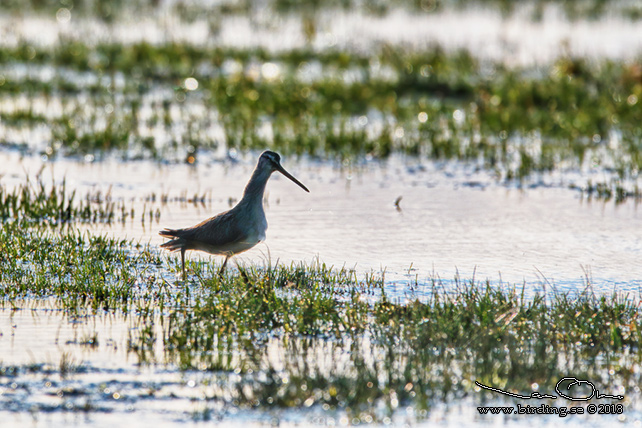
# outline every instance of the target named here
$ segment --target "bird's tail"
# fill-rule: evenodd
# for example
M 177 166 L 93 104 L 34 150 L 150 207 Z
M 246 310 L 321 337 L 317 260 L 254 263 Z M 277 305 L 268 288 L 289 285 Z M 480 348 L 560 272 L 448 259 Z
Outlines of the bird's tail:
M 181 237 L 177 236 L 177 230 L 171 229 L 166 229 L 159 232 L 159 235 L 172 238 L 175 238 L 159 246 L 173 252 L 174 251 L 182 250 L 186 245 L 187 241 Z

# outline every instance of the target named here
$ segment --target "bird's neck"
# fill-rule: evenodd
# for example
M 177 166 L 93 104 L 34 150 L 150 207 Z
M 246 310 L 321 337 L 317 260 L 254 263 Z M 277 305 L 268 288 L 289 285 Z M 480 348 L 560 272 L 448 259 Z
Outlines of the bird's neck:
M 242 202 L 247 203 L 257 203 L 258 200 L 261 204 L 267 182 L 272 172 L 268 169 L 260 168 L 257 167 L 254 171 L 250 180 L 246 186 L 243 195 Z

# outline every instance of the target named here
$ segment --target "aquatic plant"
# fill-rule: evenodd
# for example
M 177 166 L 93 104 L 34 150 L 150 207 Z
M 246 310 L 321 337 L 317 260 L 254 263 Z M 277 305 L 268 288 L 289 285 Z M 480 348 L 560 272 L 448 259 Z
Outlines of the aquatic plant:
M 239 407 L 265 406 L 298 407 L 305 403 L 348 412 L 353 418 L 368 415 L 376 420 L 391 416 L 397 407 L 413 406 L 416 410 L 430 410 L 430 403 L 470 395 L 476 380 L 529 393 L 532 383 L 553 391 L 557 381 L 571 366 L 578 376 L 602 377 L 609 363 L 628 354 L 628 349 L 638 349 L 641 338 L 637 332 L 639 315 L 635 302 L 619 296 L 595 296 L 591 294 L 538 296 L 531 300 L 524 300 L 517 289 L 501 289 L 486 283 L 460 281 L 447 285 L 435 282 L 426 300 L 410 297 L 409 303 L 396 303 L 387 297 L 384 285 L 376 281 L 368 284 L 343 271 L 335 272 L 322 265 L 313 268 L 300 265 L 271 267 L 264 271 L 242 269 L 241 274 L 205 280 L 201 288 L 190 293 L 191 305 L 177 307 L 171 312 L 165 342 L 167 357 L 186 370 L 207 370 L 220 379 L 220 371 L 240 374 L 236 381 L 228 380 L 228 387 L 208 399 L 221 399 L 230 391 Z M 635 382 L 634 378 L 618 370 L 617 382 Z M 624 366 L 639 363 L 639 357 L 626 356 Z M 278 352 L 278 362 L 269 356 Z
M 180 273 L 180 262 L 159 256 L 158 250 L 126 241 L 63 229 L 46 229 L 30 223 L 4 222 L 0 229 L 0 303 L 11 310 L 42 307 L 61 308 L 69 319 L 88 319 L 101 313 L 131 320 L 137 327 L 128 330 L 127 349 L 139 364 L 162 364 L 199 375 L 210 387 L 203 390 L 206 401 L 243 409 L 311 408 L 364 421 L 392 421 L 401 409 L 410 406 L 417 421 L 428 416 L 435 404 L 473 396 L 476 403 L 485 401 L 490 392 L 475 392 L 475 382 L 529 394 L 534 383 L 543 391 L 553 391 L 557 381 L 571 370 L 575 376 L 597 380 L 610 388 L 631 387 L 641 382 L 635 367 L 640 364 L 640 310 L 637 300 L 629 295 L 595 296 L 588 282 L 585 291 L 565 295 L 554 291 L 524 299 L 525 283 L 521 288 L 477 280 L 435 281 L 407 286 L 403 295 L 390 295 L 390 285 L 375 273 L 360 277 L 352 269 L 328 267 L 322 263 L 239 267 L 220 277 L 213 263 L 188 262 L 189 281 L 168 280 L 167 271 Z M 74 376 L 74 360 L 63 355 L 59 368 L 61 376 Z M 99 337 L 90 333 L 77 344 L 84 349 Z M 2 368 L 20 376 L 22 368 Z
M 75 221 L 96 223 L 97 222 L 110 223 L 116 220 L 117 204 L 112 201 L 110 194 L 104 195 L 100 192 L 88 193 L 82 198 L 76 199 L 76 192 L 67 190 L 66 182 L 64 181 L 59 185 L 46 186 L 44 182 L 38 178 L 36 183 L 32 183 L 29 179 L 22 185 L 9 189 L 5 186 L 0 186 L 0 217 L 3 221 L 10 220 L 21 222 L 44 222 L 49 225 L 64 224 Z M 122 218 L 126 218 L 129 213 L 124 211 L 124 205 L 121 204 Z
M 6 63 L 19 62 L 46 67 L 66 65 L 47 81 L 7 74 L 0 79 L 0 91 L 15 99 L 16 106 L 0 112 L 9 129 L 30 129 L 46 124 L 50 131 L 43 154 L 49 157 L 91 154 L 98 159 L 106 152 L 119 151 L 125 159 L 143 157 L 198 162 L 200 152 L 224 146 L 229 149 L 260 150 L 269 147 L 280 152 L 341 160 L 369 158 L 384 159 L 394 153 L 472 163 L 494 171 L 500 180 L 523 183 L 551 171 L 572 169 L 584 171 L 600 169 L 611 175 L 602 184 L 614 194 L 627 195 L 634 192 L 641 161 L 638 124 L 642 117 L 637 105 L 642 93 L 639 64 L 562 57 L 545 68 L 518 68 L 476 60 L 468 51 L 446 52 L 438 46 L 418 51 L 382 47 L 371 52 L 292 50 L 283 52 L 188 45 L 175 42 L 157 45 L 142 42 L 124 46 L 102 42 L 91 48 L 78 41 L 62 41 L 54 47 L 0 46 L 0 57 Z M 76 73 L 87 73 L 95 78 L 78 79 Z M 612 185 L 610 178 L 619 180 L 620 192 Z M 22 145 L 29 151 L 30 142 L 5 142 Z M 94 58 L 113 58 L 108 62 L 90 60 Z

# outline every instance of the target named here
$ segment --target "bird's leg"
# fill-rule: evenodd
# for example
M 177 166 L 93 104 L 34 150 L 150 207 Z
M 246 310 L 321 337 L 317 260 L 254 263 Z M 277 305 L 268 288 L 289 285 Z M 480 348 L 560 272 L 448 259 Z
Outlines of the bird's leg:
M 225 269 L 227 263 L 230 257 L 228 254 L 225 259 L 223 264 L 220 269 L 218 274 L 222 279 L 222 275 Z
M 184 282 L 186 280 L 185 261 L 185 253 L 186 251 L 184 247 L 182 247 L 181 250 L 181 256 L 182 268 L 183 278 Z
M 237 265 L 237 266 L 242 277 L 246 284 L 249 284 L 249 278 L 247 274 L 244 269 Z
M 238 260 L 235 260 L 237 268 L 239 271 L 239 272 L 245 283 L 245 284 L 249 285 L 250 283 L 249 278 L 245 270 L 239 265 Z M 242 295 L 241 300 L 243 300 L 247 294 L 249 290 L 245 290 L 247 291 Z

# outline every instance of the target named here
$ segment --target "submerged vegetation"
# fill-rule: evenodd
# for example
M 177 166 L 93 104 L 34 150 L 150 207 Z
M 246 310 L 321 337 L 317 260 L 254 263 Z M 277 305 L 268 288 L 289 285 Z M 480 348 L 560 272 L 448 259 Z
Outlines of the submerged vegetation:
M 364 2 L 353 0 L 331 0 L 323 2 L 304 2 L 292 0 L 270 0 L 261 2 L 230 0 L 210 3 L 175 1 L 167 1 L 163 10 L 169 14 L 175 15 L 186 21 L 192 21 L 199 17 L 205 17 L 215 23 L 219 19 L 237 15 L 250 14 L 257 9 L 267 10 L 273 13 L 286 14 L 302 13 L 307 14 L 320 10 L 356 10 L 367 14 L 382 15 L 396 9 L 403 9 L 416 13 L 430 14 L 446 9 L 476 6 L 484 6 L 496 8 L 507 16 L 520 9 L 515 2 L 503 0 L 474 0 L 470 1 L 456 0 L 395 0 L 388 2 Z M 10 12 L 56 13 L 60 8 L 68 8 L 84 17 L 94 17 L 108 23 L 116 22 L 129 14 L 152 14 L 158 12 L 159 4 L 158 0 L 137 0 L 131 1 L 113 0 L 106 4 L 88 0 L 31 0 L 27 1 L 5 0 L 3 6 Z M 532 19 L 540 19 L 545 8 L 552 5 L 559 5 L 569 19 L 588 18 L 596 18 L 610 11 L 635 20 L 642 18 L 642 10 L 635 3 L 618 0 L 577 0 L 573 1 L 555 0 L 532 0 Z
M 116 149 L 139 155 L 168 157 L 180 146 L 181 152 L 195 155 L 198 150 L 223 146 L 245 150 L 271 147 L 276 150 L 323 157 L 355 158 L 367 155 L 382 159 L 396 151 L 436 159 L 456 159 L 477 162 L 509 179 L 570 166 L 612 169 L 621 180 L 636 176 L 641 162 L 638 124 L 642 118 L 637 104 L 642 94 L 642 69 L 639 63 L 590 62 L 581 59 L 561 58 L 547 69 L 523 70 L 478 61 L 467 52 L 447 53 L 436 47 L 419 53 L 386 47 L 367 55 L 340 51 L 315 52 L 306 50 L 275 53 L 255 49 L 245 50 L 188 46 L 181 44 L 153 45 L 144 43 L 122 46 L 102 44 L 92 48 L 79 42 L 62 42 L 50 51 L 26 46 L 0 48 L 0 63 L 11 69 L 16 62 L 36 66 L 65 66 L 65 71 L 47 81 L 13 73 L 3 76 L 0 92 L 16 98 L 0 115 L 10 128 L 48 124 L 52 130 L 44 153 L 54 155 L 61 149 L 68 154 L 97 152 Z M 88 72 L 95 77 L 80 79 L 78 73 Z M 50 111 L 51 103 L 59 106 L 57 114 Z
M 0 361 L 0 402 L 7 411 L 36 413 L 42 409 L 110 413 L 110 403 L 127 403 L 127 413 L 146 398 L 188 399 L 199 404 L 193 420 L 223 419 L 239 409 L 309 409 L 304 417 L 340 418 L 342 424 L 409 422 L 428 419 L 437 407 L 454 399 L 479 405 L 511 401 L 476 386 L 474 381 L 516 393 L 553 392 L 559 379 L 569 375 L 592 380 L 601 391 L 626 394 L 620 405 L 639 413 L 642 318 L 639 296 L 594 295 L 588 277 L 585 290 L 575 293 L 535 292 L 540 284 L 513 286 L 472 279 L 403 284 L 403 295 L 381 276 L 316 263 L 232 268 L 221 277 L 210 263 L 188 261 L 189 280 L 177 281 L 180 265 L 151 246 L 87 232 L 87 224 L 159 220 L 159 205 L 172 200 L 204 205 L 206 197 L 147 196 L 143 211 L 136 213 L 131 202 L 97 190 L 81 195 L 64 182 L 46 186 L 39 178 L 12 188 L 0 183 L 0 314 L 10 317 L 21 311 L 47 311 L 89 330 L 65 345 L 80 346 L 84 355 L 121 346 L 137 369 L 180 372 L 188 388 L 202 387 L 184 394 L 134 382 L 116 392 L 110 384 L 73 381 L 102 371 L 64 351 L 58 365 L 35 361 L 19 366 Z M 572 183 L 589 198 L 620 201 L 642 197 L 638 184 L 642 158 L 642 63 L 562 57 L 545 66 L 520 67 L 479 59 L 467 51 L 447 51 L 438 46 L 409 49 L 383 44 L 366 51 L 337 47 L 320 50 L 312 46 L 278 51 L 187 43 L 169 38 L 162 42 L 91 40 L 62 36 L 52 44 L 0 43 L 0 148 L 40 157 L 46 161 L 69 155 L 91 163 L 107 156 L 198 164 L 204 151 L 239 152 L 271 148 L 280 152 L 345 163 L 387 159 L 395 155 L 438 161 L 457 161 L 490 171 L 503 183 L 529 184 L 550 173 L 576 171 L 589 175 L 584 183 Z M 78 16 L 113 25 L 132 7 L 155 9 L 160 2 L 4 1 L 5 13 L 54 15 L 62 23 Z M 313 13 L 319 6 L 285 0 L 265 2 L 276 13 L 303 13 L 302 25 L 311 42 L 316 32 Z M 598 15 L 616 1 L 589 0 L 561 5 L 571 18 Z M 251 2 L 221 2 L 209 13 L 212 34 L 222 16 L 241 15 L 258 6 Z M 429 13 L 462 1 L 392 2 L 414 12 Z M 197 2 L 168 2 L 180 19 L 194 21 L 203 8 Z M 330 7 L 365 7 L 368 13 L 385 13 L 388 7 L 380 2 L 330 2 Z M 100 323 L 127 329 L 124 345 L 97 331 Z M 25 334 L 12 320 L 9 333 L 0 325 L 0 340 Z M 508 14 L 515 6 L 503 0 L 480 0 L 476 3 L 498 5 Z M 621 12 L 635 21 L 642 12 L 627 2 Z M 45 399 L 35 405 L 27 399 L 41 390 L 48 391 Z M 551 2 L 533 1 L 535 16 Z M 32 388 L 26 379 L 35 373 L 44 377 Z M 270 413 L 272 425 L 279 424 L 279 413 Z
M 189 262 L 190 278 L 186 283 L 165 280 L 162 270 L 181 268 L 147 247 L 86 234 L 31 229 L 27 234 L 14 223 L 4 223 L 0 232 L 0 297 L 5 308 L 22 309 L 14 303 L 30 299 L 29 308 L 47 307 L 52 296 L 68 318 L 79 319 L 107 314 L 136 321 L 126 348 L 142 365 L 164 363 L 187 373 L 201 372 L 201 381 L 217 387 L 204 390 L 205 412 L 216 412 L 217 408 L 263 409 L 308 408 L 330 416 L 344 415 L 361 423 L 395 420 L 400 410 L 412 405 L 414 421 L 427 418 L 435 405 L 456 398 L 472 399 L 477 404 L 501 398 L 475 388 L 475 381 L 527 395 L 536 384 L 541 391 L 554 391 L 556 382 L 571 371 L 575 377 L 596 381 L 599 389 L 628 390 L 639 383 L 641 316 L 637 302 L 624 296 L 595 296 L 589 288 L 575 295 L 551 293 L 524 298 L 524 289 L 457 279 L 448 285 L 436 279 L 432 284 L 410 286 L 403 301 L 388 297 L 386 283 L 374 274 L 359 279 L 353 270 L 331 268 L 321 264 L 243 268 L 217 277 L 216 268 L 206 263 Z M 20 367 L 4 367 L 0 376 L 20 376 Z M 108 340 L 94 333 L 80 345 Z M 124 401 L 141 399 L 122 390 L 119 395 Z M 80 373 L 65 372 L 64 376 L 81 376 L 92 367 L 83 367 Z M 634 398 L 629 393 L 625 406 Z
M 395 153 L 439 161 L 459 160 L 493 172 L 501 182 L 530 183 L 554 171 L 576 171 L 601 177 L 599 182 L 579 184 L 588 195 L 621 199 L 640 196 L 638 181 L 642 162 L 639 103 L 642 96 L 642 66 L 639 60 L 622 62 L 562 56 L 550 64 L 533 67 L 518 67 L 476 58 L 468 51 L 446 51 L 438 46 L 408 49 L 384 44 L 363 52 L 338 47 L 321 50 L 311 47 L 271 52 L 260 48 L 235 48 L 175 41 L 118 43 L 108 40 L 89 42 L 63 36 L 53 45 L 37 46 L 23 41 L 0 46 L 0 122 L 0 145 L 54 159 L 58 156 L 86 156 L 97 160 L 110 153 L 126 159 L 148 158 L 196 163 L 204 150 L 261 150 L 268 147 L 283 153 L 337 160 L 384 159 Z
M 596 361 L 613 361 L 639 346 L 641 338 L 637 332 L 638 309 L 632 301 L 615 297 L 576 296 L 554 295 L 548 302 L 542 295 L 526 302 L 513 290 L 500 291 L 486 283 L 455 282 L 456 292 L 449 292 L 436 282 L 423 301 L 410 293 L 407 304 L 389 301 L 382 283 L 375 280 L 357 280 L 344 271 L 328 271 L 325 267 L 291 266 L 259 271 L 225 280 L 211 279 L 194 297 L 195 306 L 171 313 L 166 341 L 168 351 L 184 368 L 231 372 L 240 369 L 241 379 L 235 390 L 235 399 L 248 406 L 264 403 L 280 406 L 297 406 L 307 402 L 331 409 L 344 408 L 355 415 L 382 417 L 375 409 L 386 408 L 384 415 L 391 416 L 395 408 L 410 405 L 418 412 L 428 411 L 434 402 L 472 394 L 475 380 L 519 391 L 530 391 L 533 382 L 551 390 L 569 367 L 582 376 L 594 377 L 614 367 L 606 367 Z M 616 375 L 605 381 L 612 385 L 632 385 L 637 381 L 620 367 Z M 274 363 L 269 357 L 272 352 L 282 352 L 283 358 Z M 634 356 L 623 365 L 639 363 Z
M 376 273 L 361 275 L 350 269 L 329 267 L 322 263 L 237 267 L 218 277 L 218 266 L 205 262 L 188 261 L 189 280 L 180 282 L 180 262 L 147 245 L 76 230 L 75 226 L 86 221 L 85 208 L 79 208 L 65 188 L 26 184 L 11 193 L 3 189 L 0 205 L 4 219 L 0 227 L 0 313 L 57 313 L 62 323 L 83 324 L 86 328 L 67 344 L 58 364 L 35 361 L 27 365 L 0 365 L 0 386 L 17 392 L 0 397 L 10 411 L 25 411 L 24 397 L 32 397 L 28 411 L 65 409 L 87 412 L 109 412 L 119 402 L 139 405 L 145 397 L 178 400 L 195 396 L 199 401 L 194 419 L 226 418 L 231 410 L 258 409 L 277 416 L 285 409 L 303 409 L 305 418 L 338 418 L 360 423 L 428 420 L 441 404 L 463 399 L 475 406 L 507 399 L 477 388 L 474 381 L 528 396 L 536 384 L 540 391 L 554 391 L 557 380 L 569 374 L 594 381 L 600 390 L 627 391 L 625 406 L 636 411 L 642 331 L 640 307 L 636 296 L 594 295 L 588 278 L 584 291 L 568 294 L 536 290 L 541 284 L 524 284 L 518 287 L 471 279 L 404 284 L 402 293 Z M 105 346 L 122 347 L 136 367 L 175 371 L 191 381 L 188 393 L 180 382 L 162 386 L 114 381 L 108 386 L 82 381 L 102 372 L 74 354 L 76 347 L 84 353 L 105 352 Z M 117 343 L 99 325 L 130 325 L 125 343 Z M 31 388 L 24 378 L 42 376 L 50 395 L 59 398 L 43 400 L 34 396 L 41 386 Z M 11 336 L 26 334 L 19 328 Z
M 89 193 L 83 198 L 76 202 L 76 191 L 68 191 L 65 182 L 58 186 L 47 186 L 40 180 L 34 185 L 28 179 L 25 184 L 11 190 L 4 186 L 0 186 L 0 219 L 6 220 L 41 222 L 56 224 L 63 224 L 74 221 L 111 223 L 116 215 L 116 204 L 111 201 L 110 195 L 102 195 L 99 191 L 93 195 Z M 133 212 L 126 212 L 125 207 L 121 204 L 122 221 L 130 214 L 133 218 Z

